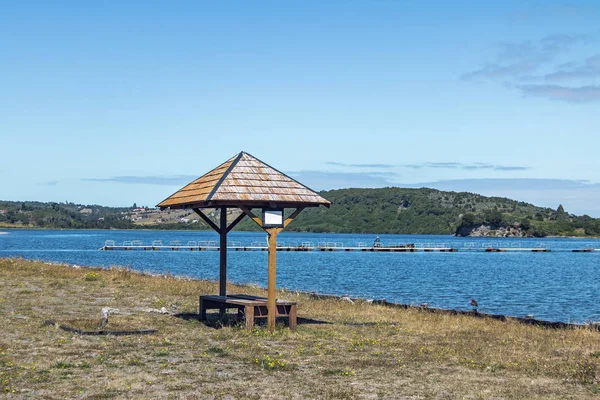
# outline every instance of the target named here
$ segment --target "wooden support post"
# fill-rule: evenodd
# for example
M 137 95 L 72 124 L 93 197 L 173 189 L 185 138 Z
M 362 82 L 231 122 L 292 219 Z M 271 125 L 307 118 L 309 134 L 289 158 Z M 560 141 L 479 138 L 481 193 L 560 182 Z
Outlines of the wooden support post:
M 248 330 L 252 330 L 254 326 L 254 305 L 246 305 L 245 308 L 244 312 L 245 316 L 245 321 L 246 327 Z
M 244 219 L 246 215 L 243 213 L 242 213 L 227 227 L 227 233 L 228 233 L 240 222 Z
M 263 223 L 261 219 L 252 212 L 251 208 L 243 206 L 240 206 L 240 208 L 243 212 L 246 215 L 254 221 L 258 226 L 262 228 Z
M 268 320 L 268 328 L 272 333 L 275 328 L 277 310 L 276 309 L 276 239 L 279 229 L 275 228 L 273 229 L 266 229 L 268 236 L 268 293 L 267 298 Z
M 199 209 L 197 208 L 192 209 L 203 219 L 203 221 L 218 233 L 220 234 L 221 233 L 221 229 L 207 216 Z
M 220 270 L 219 293 L 220 296 L 226 296 L 227 262 L 227 207 L 221 207 L 220 212 L 221 213 L 220 218 Z
M 289 316 L 288 314 L 289 329 L 290 328 L 293 332 L 296 328 L 297 322 L 297 306 L 298 305 L 294 304 L 290 306 Z
M 275 329 L 276 317 L 277 313 L 276 304 L 276 241 L 277 234 L 290 224 L 299 214 L 303 209 L 303 207 L 299 207 L 287 218 L 284 220 L 283 227 L 279 228 L 263 228 L 268 234 L 268 287 L 267 304 L 268 314 L 267 318 L 268 324 L 268 328 L 272 333 Z M 250 207 L 240 206 L 240 209 L 249 217 L 256 222 L 259 226 L 263 227 L 263 221 L 253 213 Z M 294 305 L 293 311 L 290 312 L 290 322 L 290 328 L 293 330 L 296 326 L 296 309 Z

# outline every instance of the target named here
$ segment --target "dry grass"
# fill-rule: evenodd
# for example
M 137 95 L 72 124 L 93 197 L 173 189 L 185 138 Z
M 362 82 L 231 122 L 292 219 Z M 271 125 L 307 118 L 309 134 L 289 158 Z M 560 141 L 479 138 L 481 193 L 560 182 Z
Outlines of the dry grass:
M 0 379 L 2 396 L 21 398 L 72 398 L 95 399 L 121 398 L 244 399 L 316 398 L 324 399 L 383 398 L 421 399 L 583 399 L 599 397 L 600 333 L 585 329 L 553 330 L 508 322 L 390 308 L 373 304 L 314 299 L 307 295 L 288 292 L 278 294 L 282 298 L 298 301 L 300 322 L 296 333 L 280 325 L 273 335 L 260 326 L 250 333 L 236 324 L 216 329 L 193 320 L 146 312 L 148 308 L 166 308 L 173 313 L 196 314 L 198 295 L 217 292 L 217 283 L 143 275 L 123 269 L 78 269 L 17 259 L 0 259 Z M 146 336 L 80 336 L 42 323 L 49 318 L 84 329 L 93 329 L 99 321 L 101 307 L 115 307 L 125 314 L 110 316 L 107 329 L 158 329 L 158 334 Z M 230 291 L 264 295 L 260 288 L 231 286 Z

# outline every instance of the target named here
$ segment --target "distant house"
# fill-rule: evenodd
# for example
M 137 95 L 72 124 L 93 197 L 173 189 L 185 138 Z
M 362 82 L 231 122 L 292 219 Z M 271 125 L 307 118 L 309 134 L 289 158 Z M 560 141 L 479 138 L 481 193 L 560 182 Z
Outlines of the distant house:
M 180 218 L 180 223 L 188 223 L 189 221 L 189 219 L 187 218 Z
M 0 210 L 0 214 L 6 214 L 7 212 L 7 210 Z
M 83 214 L 92 214 L 93 210 L 90 208 L 84 208 L 79 211 L 79 212 Z

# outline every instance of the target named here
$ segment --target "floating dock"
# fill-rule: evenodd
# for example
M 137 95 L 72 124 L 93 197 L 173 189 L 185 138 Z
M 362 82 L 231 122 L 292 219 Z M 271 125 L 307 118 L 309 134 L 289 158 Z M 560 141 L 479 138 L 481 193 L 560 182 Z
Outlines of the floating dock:
M 539 252 L 551 252 L 551 249 L 545 248 L 485 248 L 484 251 L 487 252 Z
M 276 250 L 282 252 L 395 252 L 446 252 L 450 253 L 461 252 L 483 252 L 490 253 L 523 252 L 548 253 L 553 251 L 558 252 L 566 252 L 587 253 L 600 252 L 600 249 L 593 248 L 575 249 L 551 249 L 541 245 L 537 247 L 520 247 L 517 243 L 513 243 L 511 247 L 505 247 L 495 246 L 490 243 L 482 243 L 480 247 L 472 246 L 465 246 L 460 248 L 447 246 L 443 244 L 424 243 L 420 244 L 397 244 L 393 243 L 377 246 L 369 246 L 360 242 L 353 246 L 346 246 L 340 242 L 322 242 L 315 244 L 311 242 L 304 242 L 300 244 L 294 243 L 286 244 L 282 243 L 277 245 Z M 150 245 L 138 240 L 128 241 L 118 244 L 111 240 L 107 240 L 99 250 L 110 251 L 116 250 L 127 251 L 217 251 L 221 250 L 215 241 L 188 241 L 185 245 L 178 241 L 172 241 L 167 244 L 159 240 L 153 241 Z M 231 251 L 268 251 L 268 246 L 260 242 L 254 242 L 249 245 L 243 245 L 239 242 L 229 242 L 227 248 Z
M 320 247 L 316 246 L 312 247 L 294 246 L 276 246 L 277 251 L 299 252 L 322 251 L 334 252 L 335 251 L 339 252 L 343 251 L 350 252 L 415 252 L 419 251 L 424 252 L 458 252 L 457 248 L 422 248 L 400 247 Z M 169 245 L 156 246 L 134 245 L 105 245 L 98 250 L 138 250 L 153 251 L 166 250 L 177 251 L 181 250 L 186 251 L 220 251 L 220 246 L 207 246 Z M 268 251 L 268 246 L 228 246 L 227 249 L 231 251 Z
M 438 252 L 443 253 L 472 252 L 499 253 L 522 252 L 542 253 L 559 252 L 588 253 L 600 253 L 600 249 L 590 247 L 581 249 L 550 249 L 540 244 L 536 247 L 520 247 L 518 243 L 514 243 L 509 247 L 500 247 L 499 244 L 483 243 L 479 247 L 467 245 L 459 248 L 446 246 L 442 243 L 396 244 L 397 243 L 383 244 L 379 246 L 369 246 L 360 242 L 353 246 L 346 246 L 340 242 L 321 242 L 315 244 L 311 242 L 304 242 L 300 244 L 294 243 L 277 243 L 277 251 L 294 251 L 315 252 L 319 251 L 336 252 L 357 252 L 390 253 Z M 155 251 L 167 250 L 172 251 L 220 251 L 216 241 L 189 241 L 184 244 L 176 240 L 167 244 L 155 239 L 151 244 L 145 244 L 140 240 L 125 241 L 121 245 L 112 240 L 107 240 L 99 250 Z M 227 249 L 231 251 L 268 251 L 268 246 L 260 242 L 254 242 L 249 245 L 243 245 L 239 242 L 228 242 Z

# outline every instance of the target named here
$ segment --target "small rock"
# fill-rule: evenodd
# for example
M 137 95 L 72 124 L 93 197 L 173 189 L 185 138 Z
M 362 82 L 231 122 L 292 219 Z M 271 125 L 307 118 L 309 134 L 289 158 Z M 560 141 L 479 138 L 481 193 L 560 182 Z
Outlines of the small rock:
M 342 296 L 340 299 L 340 300 L 345 301 L 350 303 L 354 303 L 354 302 L 350 297 L 346 296 Z
M 157 309 L 153 308 L 146 308 L 142 309 L 143 312 L 154 313 L 160 313 L 161 311 Z
M 113 315 L 120 314 L 121 312 L 119 309 L 107 307 L 103 307 L 101 313 L 102 311 L 102 315 L 108 317 L 108 315 Z
M 144 312 L 152 313 L 167 314 L 172 314 L 164 307 L 163 307 L 159 310 L 160 309 L 150 308 L 145 308 L 141 310 Z
M 177 373 L 177 371 L 176 370 L 168 369 L 166 370 L 162 370 L 160 373 L 164 375 L 168 375 Z

